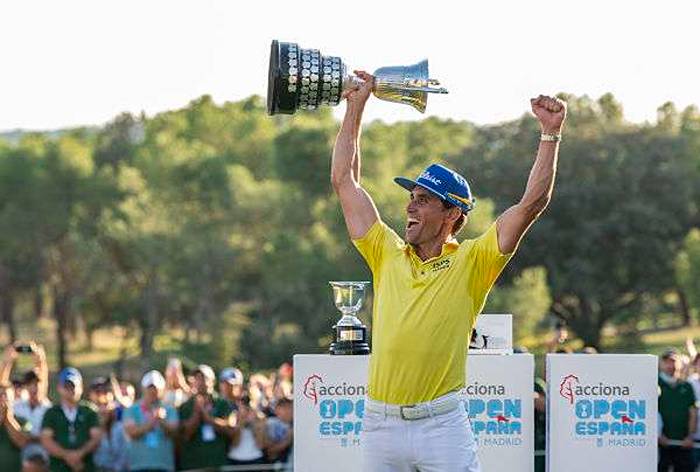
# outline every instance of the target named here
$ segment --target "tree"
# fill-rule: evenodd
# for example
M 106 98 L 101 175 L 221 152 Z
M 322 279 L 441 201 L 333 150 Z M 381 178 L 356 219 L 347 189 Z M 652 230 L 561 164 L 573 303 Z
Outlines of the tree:
M 678 254 L 675 261 L 675 266 L 677 283 L 682 289 L 687 298 L 690 309 L 694 312 L 696 316 L 700 313 L 700 229 L 694 228 L 688 234 L 684 240 L 682 249 Z

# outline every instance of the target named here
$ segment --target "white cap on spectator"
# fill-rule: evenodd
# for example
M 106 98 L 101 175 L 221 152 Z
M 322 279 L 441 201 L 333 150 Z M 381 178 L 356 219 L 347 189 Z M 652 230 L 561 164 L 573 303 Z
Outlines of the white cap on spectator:
M 159 371 L 155 370 L 151 370 L 144 375 L 142 379 L 141 384 L 142 388 L 147 388 L 153 385 L 156 389 L 161 390 L 165 388 L 165 379 Z
M 243 376 L 242 372 L 238 369 L 233 367 L 229 367 L 222 370 L 218 379 L 222 382 L 227 382 L 233 385 L 243 385 Z

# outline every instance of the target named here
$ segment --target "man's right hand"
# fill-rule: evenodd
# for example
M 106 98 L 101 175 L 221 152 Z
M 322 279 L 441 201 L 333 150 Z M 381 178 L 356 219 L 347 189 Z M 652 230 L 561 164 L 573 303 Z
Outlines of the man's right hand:
M 369 97 L 374 86 L 374 77 L 370 74 L 364 71 L 358 71 L 354 71 L 357 76 L 364 81 L 364 83 L 355 85 L 351 89 L 344 91 L 342 95 L 348 101 L 348 107 L 363 108 Z

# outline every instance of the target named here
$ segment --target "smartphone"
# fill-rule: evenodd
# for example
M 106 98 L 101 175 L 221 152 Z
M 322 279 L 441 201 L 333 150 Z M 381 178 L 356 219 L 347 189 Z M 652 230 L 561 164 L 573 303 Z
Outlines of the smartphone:
M 28 354 L 33 353 L 33 350 L 31 345 L 27 345 L 21 344 L 15 346 L 15 351 L 18 353 Z

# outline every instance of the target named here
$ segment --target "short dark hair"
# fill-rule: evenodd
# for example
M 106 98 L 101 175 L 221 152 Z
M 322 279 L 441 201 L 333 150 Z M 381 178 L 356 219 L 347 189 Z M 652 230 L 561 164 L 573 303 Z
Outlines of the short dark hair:
M 22 381 L 24 385 L 27 385 L 34 382 L 39 382 L 40 378 L 39 374 L 36 369 L 31 369 L 24 374 L 23 377 Z
M 457 219 L 453 224 L 451 231 L 452 235 L 455 236 L 463 229 L 466 224 L 466 214 L 460 210 L 460 215 Z M 441 200 L 443 207 L 447 210 L 457 207 L 451 203 L 445 200 Z
M 668 348 L 662 353 L 661 358 L 661 359 L 665 360 L 671 358 L 679 358 L 679 353 L 677 349 L 673 348 Z

